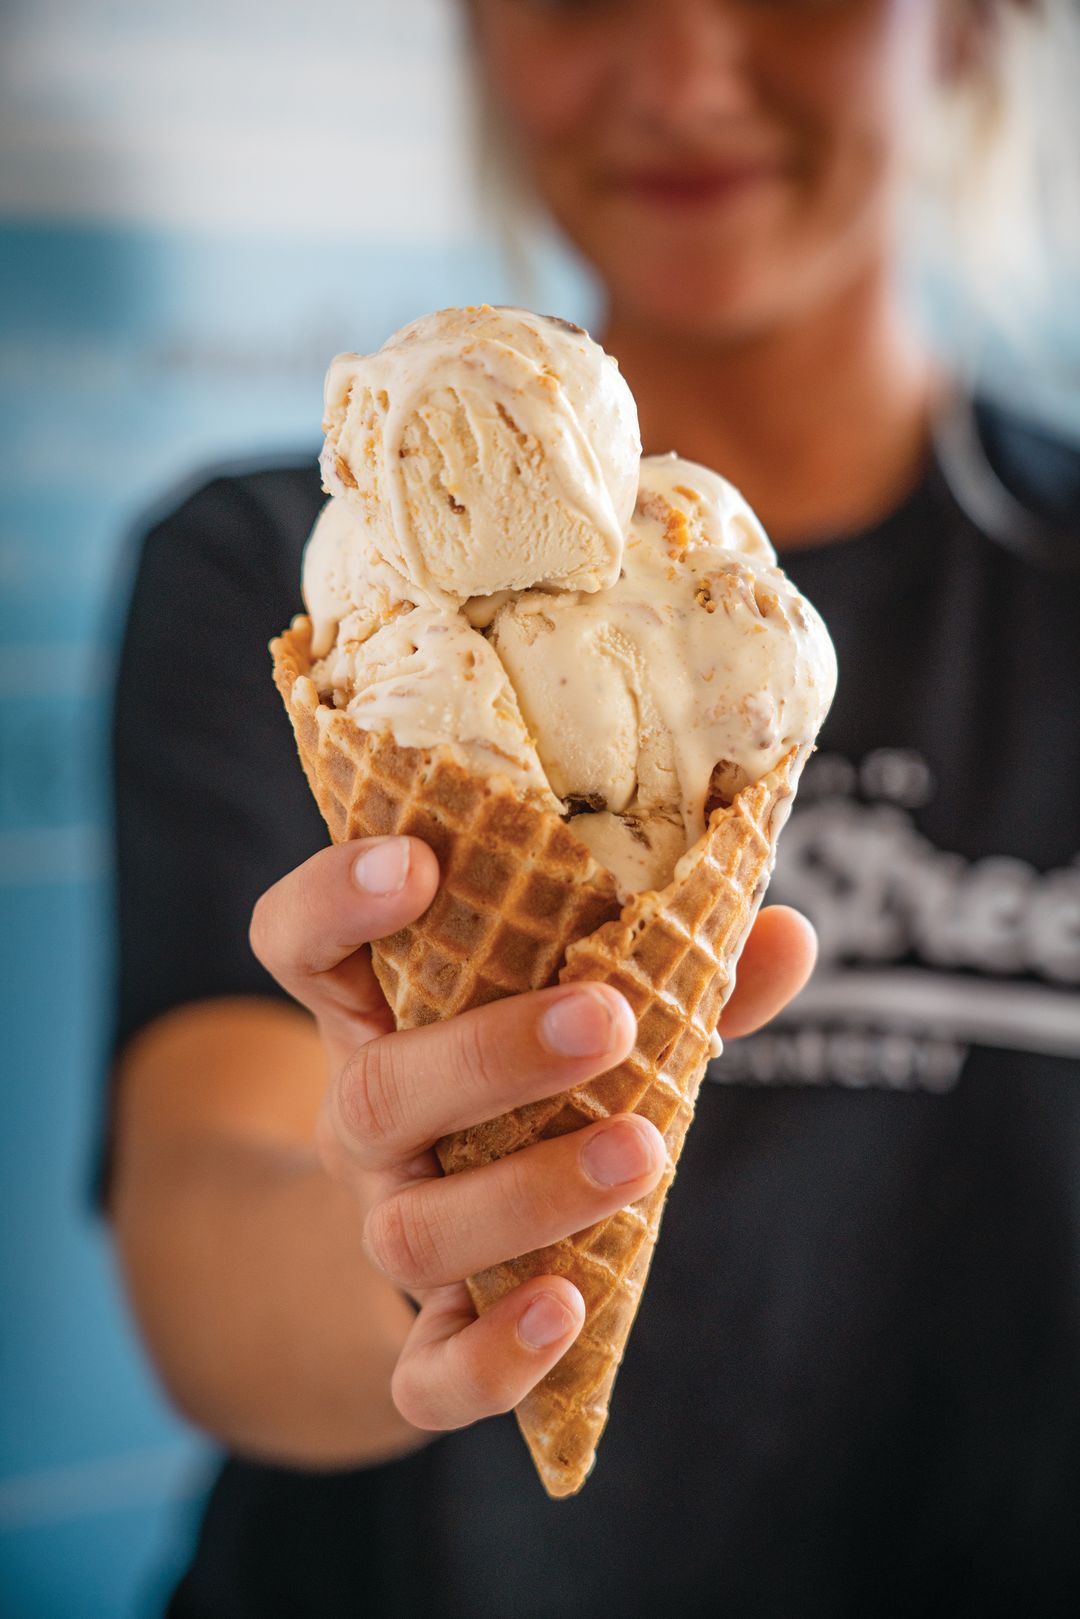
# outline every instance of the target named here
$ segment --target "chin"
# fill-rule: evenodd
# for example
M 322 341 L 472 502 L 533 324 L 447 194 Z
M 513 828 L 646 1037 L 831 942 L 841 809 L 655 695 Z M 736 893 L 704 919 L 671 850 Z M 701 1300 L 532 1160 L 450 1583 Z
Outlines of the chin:
M 598 275 L 613 304 L 641 324 L 679 336 L 717 340 L 745 338 L 783 318 L 784 306 L 798 295 L 798 284 L 814 255 L 808 252 L 807 232 L 790 228 L 790 220 L 777 218 L 775 199 L 768 195 L 706 216 L 673 218 L 620 203 L 564 210 L 560 223 Z
M 601 277 L 616 305 L 632 314 L 638 322 L 680 336 L 712 341 L 736 341 L 751 337 L 782 319 L 784 299 L 768 274 L 750 264 L 741 267 L 730 256 L 719 262 L 708 255 L 698 260 L 682 255 L 599 266 Z

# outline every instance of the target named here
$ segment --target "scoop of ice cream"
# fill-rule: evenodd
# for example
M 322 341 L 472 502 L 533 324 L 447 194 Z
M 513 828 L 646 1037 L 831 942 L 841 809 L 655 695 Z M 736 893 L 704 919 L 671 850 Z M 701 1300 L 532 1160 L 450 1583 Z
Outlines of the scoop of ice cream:
M 362 642 L 405 603 L 397 574 L 382 561 L 362 512 L 335 496 L 324 505 L 304 550 L 302 566 L 302 595 L 313 625 L 312 653 L 317 659 L 330 651 L 336 636 L 344 643 Z
M 562 809 L 551 793 L 506 674 L 490 644 L 457 612 L 420 608 L 402 611 L 361 642 L 336 642 L 330 653 L 313 664 L 311 675 L 321 697 L 346 710 L 360 730 L 390 733 L 400 746 L 426 748 L 447 744 L 458 747 L 467 766 L 480 774 L 505 774 L 513 784 L 558 813 Z
M 362 515 L 375 556 L 396 575 L 407 599 L 426 605 L 455 605 L 471 596 L 544 584 L 591 591 L 614 582 L 619 573 L 626 527 L 637 493 L 640 447 L 635 402 L 615 363 L 581 328 L 521 310 L 483 307 L 445 310 L 410 323 L 373 355 L 342 354 L 333 363 L 326 378 L 323 465 L 325 486 Z
M 776 554 L 758 518 L 735 486 L 713 470 L 672 453 L 643 457 L 640 466 L 640 480 L 633 522 L 638 536 L 652 539 L 677 557 L 686 549 L 704 546 L 720 547 L 768 564 L 776 565 Z
M 643 495 L 629 533 L 622 575 L 609 589 L 589 595 L 528 591 L 498 607 L 490 639 L 510 677 L 551 787 L 574 809 L 613 813 L 632 836 L 658 816 L 681 825 L 683 840 L 675 858 L 704 830 L 707 802 L 728 799 L 741 784 L 761 778 L 792 746 L 813 740 L 834 693 L 836 670 L 833 646 L 818 615 L 767 557 L 741 498 L 724 486 L 719 532 L 753 544 L 751 555 L 699 538 L 681 545 L 668 540 L 677 507 L 643 477 Z M 582 836 L 627 839 L 609 827 L 585 830 L 585 819 L 574 827 Z
M 661 612 L 640 600 L 614 604 L 613 593 L 625 587 L 625 579 L 608 591 L 590 596 L 528 591 L 500 608 L 491 627 L 491 642 L 518 693 L 552 789 L 573 805 L 622 813 L 639 797 L 640 778 L 655 790 L 647 795 L 649 808 L 678 804 L 679 792 L 673 739 L 656 702 L 641 642 L 650 629 L 658 643 L 664 622 Z

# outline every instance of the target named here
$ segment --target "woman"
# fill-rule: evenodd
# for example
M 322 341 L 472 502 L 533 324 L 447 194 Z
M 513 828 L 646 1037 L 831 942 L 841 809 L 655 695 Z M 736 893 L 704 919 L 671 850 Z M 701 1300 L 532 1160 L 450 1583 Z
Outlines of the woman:
M 420 1031 L 393 1035 L 361 946 L 422 911 L 437 881 L 432 854 L 414 841 L 326 849 L 267 676 L 265 641 L 295 607 L 301 547 L 322 498 L 309 464 L 212 482 L 148 537 L 127 632 L 116 719 L 122 975 L 111 1208 L 132 1302 L 162 1377 L 179 1407 L 238 1454 L 216 1488 L 174 1616 L 390 1614 L 645 1615 L 1060 1614 L 1080 1592 L 1080 1261 L 1075 1179 L 1080 1123 L 1075 866 L 1078 457 L 994 411 L 956 408 L 899 304 L 894 281 L 897 194 L 924 94 L 990 70 L 1004 0 L 478 0 L 469 17 L 481 75 L 535 191 L 600 275 L 607 303 L 601 333 L 636 393 L 647 450 L 676 446 L 741 484 L 839 644 L 841 690 L 791 825 L 780 886 L 818 919 L 827 971 L 773 1030 L 731 1047 L 706 1084 L 594 1477 L 571 1503 L 543 1495 L 506 1411 L 556 1361 L 581 1324 L 581 1301 L 569 1283 L 541 1277 L 474 1322 L 460 1278 L 503 1254 L 527 1251 L 644 1193 L 659 1173 L 659 1140 L 645 1121 L 624 1118 L 533 1149 L 512 1186 L 496 1165 L 459 1187 L 438 1182 L 428 1147 L 442 1133 L 610 1067 L 632 1038 L 629 1011 L 612 990 L 544 991 Z M 810 969 L 813 939 L 795 912 L 774 907 L 758 921 L 723 1032 L 742 1036 L 781 1009 Z

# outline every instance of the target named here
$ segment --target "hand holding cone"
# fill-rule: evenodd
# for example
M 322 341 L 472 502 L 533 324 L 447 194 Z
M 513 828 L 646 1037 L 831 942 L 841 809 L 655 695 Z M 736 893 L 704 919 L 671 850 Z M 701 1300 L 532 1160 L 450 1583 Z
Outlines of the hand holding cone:
M 808 748 L 792 751 L 774 772 L 713 813 L 707 833 L 682 861 L 681 874 L 664 891 L 639 894 L 620 906 L 613 881 L 556 815 L 518 798 L 508 784 L 464 771 L 450 749 L 399 748 L 390 737 L 359 731 L 345 713 L 321 702 L 310 678 L 310 623 L 302 615 L 272 646 L 275 679 L 290 716 L 309 783 L 334 841 L 402 832 L 425 839 L 439 858 L 442 881 L 433 905 L 417 922 L 371 948 L 375 970 L 400 1028 L 433 1021 L 505 995 L 576 979 L 609 982 L 624 994 L 639 1020 L 636 1044 L 627 1060 L 589 1084 L 445 1138 L 436 1150 L 448 1174 L 491 1161 L 541 1138 L 562 1134 L 615 1112 L 637 1111 L 658 1125 L 669 1149 L 668 1172 L 650 1196 L 570 1239 L 487 1270 L 468 1281 L 475 1307 L 481 1311 L 530 1276 L 559 1273 L 574 1282 L 586 1300 L 586 1323 L 576 1342 L 516 1411 L 544 1486 L 553 1497 L 574 1494 L 587 1478 L 606 1419 L 611 1391 L 644 1285 L 661 1218 L 721 1009 L 732 989 L 737 958 L 764 893 L 780 830 Z

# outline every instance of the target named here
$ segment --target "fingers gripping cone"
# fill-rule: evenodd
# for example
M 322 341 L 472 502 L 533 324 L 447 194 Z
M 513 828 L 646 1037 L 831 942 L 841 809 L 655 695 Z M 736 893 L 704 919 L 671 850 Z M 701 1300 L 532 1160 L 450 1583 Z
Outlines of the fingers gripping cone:
M 635 1046 L 623 1063 L 585 1084 L 446 1138 L 436 1148 L 444 1171 L 452 1173 L 496 1160 L 535 1141 L 562 1134 L 615 1113 L 634 1111 L 650 1119 L 665 1137 L 669 1162 L 653 1192 L 607 1219 L 554 1245 L 489 1268 L 468 1280 L 473 1302 L 480 1313 L 530 1276 L 561 1273 L 579 1287 L 586 1305 L 586 1322 L 576 1342 L 517 1408 L 518 1420 L 546 1489 L 556 1498 L 576 1493 L 590 1471 L 608 1412 L 611 1391 L 645 1282 L 660 1222 L 721 1010 L 733 986 L 736 963 L 771 872 L 777 839 L 809 749 L 793 749 L 768 776 L 739 793 L 729 808 L 714 810 L 704 837 L 684 856 L 669 887 L 619 903 L 613 879 L 556 815 L 518 797 L 508 784 L 465 771 L 449 748 L 411 749 L 358 729 L 345 714 L 321 702 L 309 677 L 311 624 L 303 615 L 271 645 L 276 682 L 291 718 L 305 772 L 334 841 L 392 833 L 414 834 L 432 845 L 442 870 L 439 892 L 424 917 L 371 948 L 374 967 L 400 1028 L 430 1022 L 511 993 L 579 979 L 610 983 L 626 997 L 638 1020 Z

